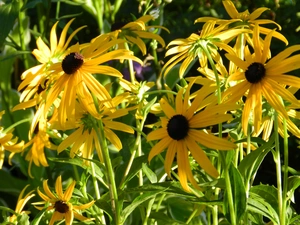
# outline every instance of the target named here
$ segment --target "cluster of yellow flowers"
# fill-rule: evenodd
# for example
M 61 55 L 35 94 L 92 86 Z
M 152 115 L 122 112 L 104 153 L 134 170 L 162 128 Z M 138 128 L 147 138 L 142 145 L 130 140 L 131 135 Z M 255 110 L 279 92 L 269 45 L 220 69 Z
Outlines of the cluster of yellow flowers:
M 29 133 L 29 142 L 25 143 L 12 139 L 12 131 L 0 131 L 0 168 L 4 159 L 4 150 L 16 153 L 24 151 L 30 166 L 28 172 L 32 178 L 31 169 L 32 162 L 37 166 L 48 166 L 44 148 L 55 150 L 59 153 L 69 149 L 71 159 L 79 155 L 88 166 L 95 150 L 101 162 L 104 162 L 100 132 L 104 132 L 105 138 L 118 150 L 122 149 L 121 140 L 113 130 L 134 134 L 133 124 L 127 124 L 114 120 L 134 111 L 137 124 L 143 124 L 146 116 L 143 110 L 148 109 L 160 116 L 160 121 L 153 126 L 154 130 L 147 135 L 147 142 L 156 141 L 149 154 L 149 161 L 167 149 L 164 164 L 166 172 L 170 177 L 175 156 L 177 161 L 178 178 L 184 190 L 190 191 L 194 188 L 199 189 L 199 179 L 194 177 L 190 163 L 190 155 L 211 178 L 218 178 L 219 172 L 212 161 L 213 157 L 207 156 L 206 150 L 230 150 L 238 148 L 232 138 L 221 138 L 222 126 L 219 126 L 219 138 L 209 129 L 213 126 L 231 121 L 234 114 L 240 121 L 243 135 L 262 136 L 265 141 L 269 139 L 273 126 L 274 116 L 278 117 L 279 134 L 284 135 L 283 124 L 286 120 L 288 130 L 294 135 L 300 138 L 300 131 L 291 118 L 300 118 L 299 112 L 300 104 L 294 94 L 300 87 L 300 78 L 287 74 L 300 68 L 300 45 L 290 46 L 273 57 L 270 50 L 272 38 L 276 38 L 288 44 L 286 38 L 275 29 L 281 29 L 278 24 L 270 20 L 257 19 L 268 8 L 260 8 L 251 13 L 247 11 L 239 13 L 230 0 L 222 2 L 231 19 L 225 20 L 209 17 L 201 17 L 194 22 L 204 24 L 201 32 L 191 34 L 188 38 L 176 39 L 168 44 L 165 57 L 170 57 L 161 70 L 159 80 L 164 80 L 176 65 L 180 63 L 179 76 L 183 85 L 174 87 L 178 91 L 174 97 L 171 88 L 164 83 L 158 93 L 168 93 L 156 102 L 146 100 L 155 83 L 135 81 L 132 62 L 143 63 L 130 49 L 130 45 L 136 45 L 144 55 L 148 52 L 143 38 L 155 40 L 164 47 L 165 43 L 161 36 L 151 31 L 155 29 L 167 29 L 160 26 L 148 26 L 147 23 L 154 18 L 148 14 L 109 33 L 100 35 L 87 43 L 70 45 L 72 38 L 85 27 L 76 28 L 67 39 L 67 34 L 73 20 L 69 21 L 58 38 L 56 33 L 57 21 L 51 29 L 49 47 L 39 37 L 36 42 L 37 48 L 32 52 L 40 64 L 22 73 L 22 82 L 18 89 L 21 93 L 20 102 L 13 110 L 19 110 L 35 107 L 35 112 Z M 47 210 L 56 209 L 49 224 L 65 218 L 67 224 L 72 224 L 73 217 L 82 220 L 88 219 L 76 212 L 93 206 L 94 201 L 75 207 L 70 201 L 76 182 L 71 183 L 63 194 L 61 176 L 55 184 L 56 195 L 50 191 L 46 181 L 42 184 L 46 195 L 38 190 L 38 194 L 45 201 L 34 204 L 50 204 Z M 114 60 L 130 62 L 131 82 L 122 78 L 122 73 L 108 64 Z M 121 90 L 116 94 L 111 92 L 112 80 L 118 82 Z M 199 61 L 198 76 L 189 73 L 189 68 Z M 115 77 L 104 84 L 98 81 L 105 76 Z M 272 30 L 261 26 L 270 23 L 275 24 L 276 28 Z M 54 145 L 49 138 L 61 138 L 59 145 Z M 68 136 L 60 137 L 59 132 L 70 131 Z M 242 111 L 240 119 L 234 113 L 238 111 Z M 48 131 L 55 130 L 56 136 Z M 27 201 L 33 196 L 27 194 Z M 226 52 L 224 59 L 221 50 Z M 142 127 L 136 127 L 141 131 Z

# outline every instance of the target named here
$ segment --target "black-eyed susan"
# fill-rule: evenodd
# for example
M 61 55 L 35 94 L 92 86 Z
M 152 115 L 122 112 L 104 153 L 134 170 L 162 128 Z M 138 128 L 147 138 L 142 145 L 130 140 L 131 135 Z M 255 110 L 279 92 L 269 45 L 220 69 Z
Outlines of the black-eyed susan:
M 261 14 L 266 11 L 270 9 L 269 8 L 263 7 L 258 8 L 250 14 L 248 10 L 246 10 L 243 12 L 239 13 L 236 8 L 233 2 L 229 0 L 223 0 L 222 2 L 228 14 L 231 18 L 231 20 L 224 20 L 214 17 L 203 17 L 199 18 L 194 22 L 199 22 L 216 21 L 218 25 L 219 24 L 225 24 L 229 22 L 230 21 L 232 22 L 230 26 L 232 27 L 243 28 L 247 29 L 252 30 L 254 29 L 255 25 L 259 25 L 260 32 L 265 35 L 271 32 L 272 30 L 268 28 L 262 26 L 260 25 L 269 24 L 275 24 L 279 30 L 281 30 L 281 26 L 275 22 L 271 20 L 267 19 L 258 19 L 261 15 Z M 273 31 L 273 36 L 284 42 L 288 45 L 288 42 L 286 38 L 281 34 L 279 32 L 275 31 L 274 33 Z M 245 39 L 249 44 L 253 46 L 252 43 L 252 39 L 249 35 L 249 33 L 245 33 Z M 241 43 L 241 41 L 238 36 L 238 40 L 235 42 L 238 43 L 244 44 L 245 43 Z
M 46 149 L 56 150 L 57 146 L 56 146 L 49 140 L 50 138 L 46 131 L 47 130 L 43 130 L 37 129 L 37 130 L 31 139 L 24 145 L 24 149 L 28 147 L 28 151 L 24 154 L 26 154 L 25 159 L 29 162 L 28 173 L 30 177 L 33 177 L 31 171 L 32 163 L 33 163 L 37 166 L 47 167 L 49 165 L 48 164 L 45 153 L 45 149 L 48 148 Z
M 158 41 L 164 48 L 165 44 L 165 43 L 163 39 L 160 35 L 153 32 L 156 29 L 163 29 L 167 31 L 169 30 L 162 26 L 157 26 L 151 25 L 153 26 L 146 25 L 150 21 L 155 19 L 152 15 L 145 15 L 141 17 L 132 22 L 126 23 L 128 24 L 118 23 L 114 24 L 111 28 L 112 32 L 106 34 L 114 38 L 119 38 L 124 39 L 130 43 L 138 46 L 144 56 L 147 52 L 146 45 L 142 39 L 152 39 Z M 120 43 L 118 47 L 121 48 L 127 48 L 124 44 Z
M 231 119 L 231 115 L 224 113 L 228 110 L 231 110 L 232 105 L 215 105 L 217 104 L 210 105 L 206 98 L 210 96 L 213 92 L 208 90 L 206 86 L 202 87 L 191 104 L 189 100 L 190 96 L 190 90 L 191 86 L 190 84 L 184 94 L 184 87 L 179 90 L 175 100 L 175 110 L 164 98 L 160 100 L 161 107 L 165 115 L 160 118 L 162 127 L 149 133 L 147 137 L 147 141 L 159 140 L 153 147 L 150 152 L 148 157 L 149 161 L 155 156 L 159 154 L 166 149 L 165 164 L 164 163 L 166 173 L 170 176 L 171 167 L 176 154 L 178 169 L 178 173 L 180 182 L 183 188 L 187 191 L 189 191 L 188 180 L 194 187 L 199 188 L 199 187 L 192 173 L 189 161 L 189 153 L 190 153 L 203 170 L 208 174 L 215 178 L 219 176 L 218 172 L 209 159 L 201 146 L 216 150 L 228 150 L 236 148 L 236 145 L 231 142 L 208 133 L 205 129 L 209 126 L 228 121 Z
M 168 49 L 165 55 L 165 57 L 173 55 L 167 62 L 162 69 L 162 73 L 165 75 L 176 65 L 182 61 L 179 71 L 179 77 L 182 78 L 185 72 L 194 60 L 198 59 L 201 67 L 207 66 L 207 54 L 210 54 L 213 59 L 217 62 L 222 59 L 220 55 L 219 56 L 218 48 L 224 50 L 229 53 L 233 53 L 233 49 L 229 46 L 227 40 L 229 40 L 243 32 L 243 29 L 228 29 L 228 24 L 216 26 L 216 21 L 209 21 L 203 25 L 203 27 L 200 33 L 195 33 L 191 34 L 188 38 L 182 39 L 176 39 L 170 42 L 167 47 Z
M 65 26 L 61 33 L 59 40 L 58 40 L 56 32 L 58 21 L 54 24 L 51 30 L 50 35 L 50 49 L 40 36 L 36 41 L 37 49 L 34 49 L 32 53 L 40 64 L 29 69 L 24 72 L 21 77 L 22 81 L 18 88 L 18 91 L 21 91 L 20 102 L 26 102 L 34 96 L 41 88 L 45 89 L 46 82 L 48 78 L 48 74 L 47 71 L 50 65 L 59 61 L 61 61 L 61 57 L 68 47 L 72 39 L 84 26 L 81 27 L 72 32 L 66 41 L 67 32 L 70 26 L 74 19 L 71 19 Z M 28 108 L 27 106 L 22 108 Z
M 226 57 L 240 68 L 237 72 L 229 76 L 228 81 L 236 81 L 236 85 L 229 88 L 223 93 L 224 101 L 229 102 L 237 102 L 244 95 L 247 97 L 243 111 L 242 118 L 242 127 L 245 134 L 247 134 L 248 122 L 251 116 L 253 121 L 254 129 L 255 134 L 259 132 L 262 121 L 262 106 L 263 98 L 280 114 L 285 118 L 288 119 L 288 113 L 283 101 L 284 100 L 297 107 L 299 107 L 299 102 L 292 93 L 285 88 L 286 85 L 293 87 L 300 88 L 300 78 L 285 73 L 289 72 L 300 68 L 299 62 L 300 58 L 299 54 L 291 56 L 290 55 L 300 50 L 300 45 L 297 45 L 289 47 L 267 61 L 267 58 L 272 37 L 274 31 L 268 34 L 263 42 L 259 41 L 259 28 L 257 24 L 253 32 L 254 52 L 252 55 L 248 47 L 245 48 L 245 62 L 235 55 L 226 54 Z
M 108 107 L 113 107 L 110 94 L 106 89 L 92 74 L 110 75 L 108 76 L 122 77 L 121 73 L 113 67 L 102 64 L 111 60 L 121 60 L 130 59 L 138 62 L 142 64 L 141 60 L 135 57 L 131 51 L 123 49 L 115 50 L 110 50 L 116 45 L 124 41 L 119 39 L 111 40 L 105 35 L 99 37 L 91 43 L 83 46 L 77 44 L 69 48 L 64 55 L 64 59 L 60 62 L 55 63 L 49 67 L 50 73 L 49 87 L 46 99 L 45 111 L 46 113 L 53 104 L 58 110 L 59 115 L 58 120 L 62 127 L 67 121 L 75 123 L 75 105 L 77 101 L 82 102 L 89 102 L 89 105 L 85 104 L 87 111 L 96 117 L 97 111 L 93 100 L 94 98 L 103 103 Z
M 5 156 L 5 150 L 9 151 L 9 152 L 13 153 L 9 158 L 9 163 L 14 153 L 19 153 L 23 151 L 24 143 L 24 141 L 17 143 L 18 139 L 16 136 L 14 139 L 13 130 L 15 129 L 10 129 L 8 130 L 1 126 L 0 127 L 0 170 L 2 167 L 4 162 Z M 2 117 L 5 112 L 6 111 L 1 111 L 0 114 L 0 122 L 2 119 Z
M 103 161 L 101 146 L 99 138 L 97 129 L 100 129 L 97 120 L 102 120 L 105 137 L 112 145 L 118 151 L 122 149 L 122 145 L 121 141 L 117 135 L 112 131 L 115 130 L 133 134 L 134 130 L 128 125 L 114 120 L 115 119 L 123 116 L 129 113 L 127 109 L 117 109 L 113 111 L 109 108 L 105 107 L 105 105 L 100 106 L 100 112 L 96 118 L 90 115 L 87 111 L 82 108 L 80 104 L 76 104 L 78 108 L 76 118 L 76 125 L 68 124 L 67 129 L 77 129 L 65 139 L 60 144 L 57 149 L 58 153 L 59 153 L 71 146 L 70 157 L 72 158 L 76 155 L 80 156 L 85 159 L 91 159 L 94 154 L 95 149 L 101 162 Z M 117 96 L 111 100 L 116 106 L 120 104 L 120 102 L 124 100 L 123 96 Z M 60 127 L 55 125 L 54 116 L 51 121 L 56 129 L 60 129 Z M 90 161 L 84 161 L 88 164 Z
M 19 224 L 17 223 L 18 217 L 19 215 L 25 213 L 25 214 L 29 214 L 31 212 L 27 211 L 23 211 L 24 208 L 28 201 L 36 195 L 32 193 L 35 191 L 33 190 L 29 192 L 24 196 L 24 194 L 26 190 L 29 186 L 30 185 L 26 185 L 23 189 L 19 195 L 17 202 L 17 204 L 15 210 L 15 214 L 9 217 L 9 222 L 15 224 Z
M 253 133 L 253 136 L 257 136 L 261 135 L 262 139 L 266 140 L 266 142 L 269 138 L 273 130 L 274 126 L 275 116 L 277 116 L 278 132 L 283 138 L 284 136 L 284 120 L 285 120 L 287 128 L 287 129 L 290 133 L 298 138 L 300 138 L 300 130 L 297 126 L 293 121 L 298 120 L 300 119 L 300 113 L 295 109 L 291 108 L 291 106 L 287 106 L 287 113 L 289 117 L 288 118 L 284 118 L 281 114 L 275 114 L 275 110 L 270 107 L 266 107 L 268 108 L 264 113 L 263 111 L 262 122 L 261 127 L 258 133 Z
M 47 180 L 43 180 L 43 187 L 45 194 L 37 188 L 38 195 L 45 201 L 32 203 L 37 209 L 41 210 L 44 208 L 37 205 L 45 205 L 49 204 L 46 211 L 50 211 L 54 210 L 53 214 L 49 223 L 49 225 L 53 225 L 56 221 L 60 221 L 65 219 L 65 225 L 72 225 L 75 218 L 81 221 L 91 220 L 92 219 L 81 215 L 79 211 L 87 209 L 91 207 L 94 203 L 94 201 L 89 202 L 81 205 L 75 205 L 72 201 L 72 197 L 76 182 L 74 181 L 69 185 L 67 189 L 63 193 L 62 180 L 61 175 L 56 179 L 55 188 L 55 193 L 52 193 L 48 185 Z

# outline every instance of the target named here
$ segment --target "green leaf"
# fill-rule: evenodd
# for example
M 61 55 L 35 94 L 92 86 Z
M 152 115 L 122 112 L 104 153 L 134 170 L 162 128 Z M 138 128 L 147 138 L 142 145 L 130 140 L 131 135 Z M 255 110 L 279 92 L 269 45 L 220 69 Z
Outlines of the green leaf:
M 114 213 L 113 213 L 111 205 L 107 203 L 107 201 L 100 199 L 98 200 L 94 203 L 98 208 L 103 210 L 110 218 L 111 220 L 114 217 Z
M 31 225 L 37 225 L 42 224 L 40 222 L 43 216 L 47 210 L 47 208 L 45 208 L 39 212 L 35 217 L 31 223 Z
M 142 169 L 145 174 L 151 183 L 157 183 L 157 177 L 155 173 L 148 167 L 146 163 L 143 163 L 142 165 Z
M 149 184 L 145 184 L 142 186 L 141 186 L 134 188 L 126 188 L 128 189 L 124 190 L 124 193 L 136 193 L 147 192 L 166 193 L 170 197 L 174 196 L 175 197 L 183 197 L 193 199 L 195 199 L 195 201 L 200 200 L 193 194 L 191 194 L 182 190 L 182 188 L 179 183 L 180 182 L 163 182 L 161 183 Z
M 300 223 L 300 215 L 297 215 L 297 214 L 289 221 L 290 225 L 299 225 Z
M 292 202 L 294 202 L 294 193 L 296 189 L 300 186 L 300 176 L 292 176 L 288 178 L 288 191 L 287 196 L 288 194 L 288 199 L 291 199 Z
M 49 157 L 48 159 L 51 161 L 57 162 L 70 164 L 75 165 L 87 170 L 88 173 L 92 175 L 93 174 L 92 171 L 91 167 L 83 163 L 82 159 L 78 158 L 57 158 Z M 95 164 L 94 167 L 95 172 L 96 176 L 97 179 L 102 180 L 102 178 L 104 175 L 100 168 L 99 168 L 97 164 Z
M 150 218 L 154 219 L 160 224 L 176 225 L 187 224 L 173 219 L 169 217 L 165 214 L 161 212 L 153 212 L 150 214 Z
M 229 176 L 231 187 L 233 201 L 234 211 L 236 215 L 236 219 L 235 224 L 238 224 L 242 216 L 246 210 L 246 200 L 247 202 L 246 194 L 245 185 L 244 187 L 243 179 L 239 171 L 235 168 L 233 164 L 229 167 Z M 227 190 L 225 191 L 224 204 L 224 209 L 225 215 L 229 222 L 233 222 L 231 220 L 229 208 L 229 204 L 227 194 Z
M 267 142 L 246 156 L 241 162 L 238 167 L 238 169 L 245 181 L 245 183 L 248 183 L 253 176 L 254 176 L 265 157 L 268 153 L 273 147 L 274 145 L 275 135 L 272 135 L 268 142 Z
M 248 199 L 248 210 L 262 215 L 268 218 L 273 221 L 274 224 L 279 224 L 278 205 L 277 194 L 277 190 L 275 187 L 267 185 L 261 185 L 263 184 L 252 187 L 250 190 L 250 195 Z
M 22 189 L 22 188 L 26 186 L 27 182 L 24 180 L 19 179 L 15 177 L 10 173 L 9 172 L 4 170 L 0 170 L 0 174 L 1 180 L 4 182 L 0 182 L 0 192 L 9 193 L 18 196 Z
M 156 194 L 157 196 L 158 192 L 148 192 L 143 194 L 142 194 L 136 197 L 131 204 L 124 209 L 121 214 L 121 219 L 122 217 L 123 222 L 125 222 L 128 216 L 139 206 L 146 201 L 156 197 Z M 122 222 L 121 224 L 123 224 Z
M 16 19 L 17 19 L 19 10 L 18 1 L 14 0 L 11 3 L 5 4 L 0 7 L 0 19 L 1 23 L 0 42 L 0 48 L 1 48 L 6 38 L 13 27 Z
M 21 11 L 23 11 L 29 9 L 34 8 L 39 4 L 43 3 L 45 1 L 41 0 L 32 0 L 30 1 L 29 1 L 24 5 L 23 6 L 21 9 Z
M 132 164 L 129 172 L 122 183 L 120 185 L 120 189 L 123 189 L 124 185 L 125 185 L 139 172 L 142 168 L 143 163 L 146 163 L 148 158 L 148 156 L 146 155 L 142 155 L 142 156 L 135 158 Z M 124 166 L 120 166 L 118 170 L 123 172 L 122 176 L 123 175 L 126 168 L 128 164 L 127 162 Z

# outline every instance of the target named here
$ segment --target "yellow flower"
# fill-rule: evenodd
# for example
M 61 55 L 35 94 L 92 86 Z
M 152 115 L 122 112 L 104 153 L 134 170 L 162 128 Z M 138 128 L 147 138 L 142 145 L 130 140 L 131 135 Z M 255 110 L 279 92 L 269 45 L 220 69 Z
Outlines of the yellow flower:
M 112 130 L 116 130 L 133 134 L 134 130 L 130 126 L 120 122 L 114 121 L 112 120 L 128 114 L 128 109 L 117 109 L 112 111 L 103 105 L 101 106 L 99 111 L 102 112 L 95 118 L 93 117 L 78 104 L 78 113 L 75 127 L 71 124 L 66 128 L 71 129 L 77 129 L 65 139 L 62 142 L 57 149 L 58 153 L 59 153 L 71 146 L 70 157 L 73 158 L 76 154 L 84 158 L 82 159 L 91 159 L 95 149 L 101 162 L 103 162 L 102 152 L 99 138 L 97 134 L 97 129 L 99 129 L 97 120 L 101 120 L 103 124 L 105 136 L 114 147 L 118 151 L 122 149 L 122 144 L 119 138 Z M 112 98 L 113 104 L 118 105 L 123 100 L 123 96 L 118 96 L 113 99 Z M 54 128 L 60 129 L 61 128 L 51 121 Z M 86 161 L 87 165 L 90 161 Z M 53 120 L 56 118 L 52 118 Z
M 279 31 L 281 29 L 280 25 L 275 22 L 271 20 L 265 19 L 258 19 L 258 17 L 262 15 L 261 14 L 269 9 L 265 7 L 260 7 L 250 14 L 248 10 L 245 11 L 241 13 L 238 12 L 232 1 L 228 0 L 223 0 L 222 2 L 229 16 L 231 17 L 231 21 L 236 23 L 231 24 L 231 26 L 247 28 L 251 30 L 253 30 L 255 26 L 255 25 L 274 24 L 278 27 Z M 218 25 L 219 24 L 225 24 L 229 22 L 230 20 L 223 20 L 213 17 L 200 17 L 202 18 L 198 18 L 195 22 L 199 22 L 216 21 Z M 279 32 L 275 31 L 273 34 L 273 36 L 284 42 L 288 45 L 288 42 L 286 38 L 281 34 Z M 265 35 L 271 32 L 273 30 L 260 26 L 259 25 L 260 32 Z M 248 43 L 252 43 L 251 38 L 246 32 L 245 37 L 245 38 Z M 242 40 L 238 40 L 236 42 L 238 43 Z
M 9 218 L 9 222 L 14 223 L 16 220 L 18 215 L 24 213 L 28 214 L 31 212 L 27 211 L 23 211 L 23 209 L 26 204 L 31 198 L 35 196 L 35 194 L 33 194 L 34 190 L 33 190 L 28 193 L 23 197 L 24 194 L 26 189 L 30 186 L 28 185 L 26 185 L 21 192 L 18 198 L 17 204 L 15 209 L 15 213 L 17 213 L 13 215 Z
M 116 24 L 111 27 L 112 32 L 107 34 L 114 38 L 119 38 L 127 40 L 129 43 L 136 44 L 141 51 L 144 56 L 147 53 L 146 46 L 144 42 L 141 38 L 152 39 L 157 40 L 162 46 L 163 47 L 165 46 L 165 42 L 161 36 L 150 31 L 158 28 L 163 29 L 167 31 L 169 30 L 162 26 L 148 26 L 145 24 L 154 19 L 153 16 L 149 15 L 145 15 L 141 17 L 132 22 L 130 22 L 124 25 L 122 24 Z M 118 48 L 125 48 L 124 43 L 120 43 Z
M 31 168 L 33 162 L 36 166 L 40 166 L 47 167 L 48 165 L 45 153 L 45 148 L 51 149 L 54 150 L 58 147 L 56 146 L 50 142 L 49 137 L 49 136 L 45 130 L 43 130 L 37 129 L 37 131 L 35 135 L 29 140 L 29 142 L 24 145 L 24 149 L 29 147 L 29 150 L 27 151 L 25 159 L 30 162 L 29 163 L 28 172 L 29 176 L 33 178 L 32 174 L 31 173 Z
M 189 103 L 191 82 L 184 95 L 184 87 L 179 90 L 175 100 L 175 109 L 164 99 L 160 99 L 160 104 L 165 116 L 160 118 L 162 127 L 149 133 L 147 137 L 147 141 L 159 140 L 151 150 L 148 157 L 149 161 L 155 156 L 159 154 L 167 148 L 167 152 L 165 158 L 165 170 L 169 176 L 170 175 L 171 167 L 176 153 L 179 179 L 182 186 L 186 191 L 189 191 L 189 187 L 187 181 L 190 181 L 193 186 L 198 188 L 197 182 L 192 174 L 189 162 L 189 152 L 204 171 L 211 176 L 216 178 L 219 174 L 203 150 L 202 146 L 212 149 L 219 150 L 228 150 L 236 148 L 236 145 L 228 141 L 208 133 L 205 129 L 206 127 L 228 121 L 232 118 L 229 114 L 225 114 L 226 110 L 231 110 L 232 105 L 211 105 L 206 99 L 214 92 L 210 91 L 210 87 L 203 86 L 198 92 L 198 94 L 190 105 Z
M 73 224 L 74 217 L 80 221 L 91 220 L 91 219 L 83 216 L 79 214 L 79 210 L 84 210 L 92 206 L 95 201 L 90 202 L 82 205 L 76 205 L 72 204 L 71 200 L 74 189 L 76 182 L 74 181 L 69 185 L 67 189 L 63 192 L 61 175 L 56 179 L 55 188 L 55 194 L 51 192 L 47 183 L 47 179 L 43 181 L 43 187 L 45 194 L 38 189 L 37 190 L 39 196 L 45 201 L 32 203 L 37 209 L 41 210 L 44 208 L 35 205 L 50 204 L 47 209 L 47 211 L 54 210 L 54 212 L 48 225 L 53 225 L 55 221 L 59 221 L 65 219 L 65 225 L 69 225 Z
M 18 91 L 21 91 L 20 102 L 26 102 L 30 99 L 37 93 L 38 93 L 41 88 L 45 89 L 45 83 L 47 80 L 47 70 L 50 65 L 60 60 L 63 53 L 64 53 L 73 37 L 82 29 L 85 27 L 83 26 L 77 29 L 71 34 L 67 40 L 66 39 L 67 32 L 70 26 L 74 19 L 71 19 L 66 25 L 62 31 L 58 42 L 57 38 L 56 29 L 58 21 L 54 24 L 51 30 L 50 35 L 50 48 L 45 44 L 41 37 L 38 38 L 36 42 L 37 46 L 37 49 L 34 49 L 32 53 L 41 64 L 31 68 L 27 70 L 23 73 L 21 77 L 22 81 L 18 88 Z
M 100 36 L 93 42 L 84 46 L 74 45 L 64 53 L 64 59 L 60 62 L 55 63 L 48 69 L 52 72 L 49 74 L 50 78 L 48 86 L 48 92 L 45 101 L 46 101 L 45 110 L 46 113 L 53 104 L 58 110 L 59 115 L 58 120 L 62 127 L 67 121 L 75 123 L 75 105 L 78 100 L 80 103 L 87 102 L 92 103 L 88 105 L 85 104 L 87 111 L 96 117 L 97 115 L 97 111 L 94 103 L 93 97 L 99 101 L 104 103 L 107 107 L 113 107 L 111 101 L 111 97 L 105 88 L 92 74 L 103 74 L 118 77 L 122 77 L 122 74 L 117 70 L 112 67 L 100 64 L 116 59 L 132 59 L 142 64 L 142 61 L 134 56 L 132 52 L 124 49 L 108 51 L 117 44 L 124 41 L 118 39 L 110 41 L 107 36 Z M 59 104 L 54 104 L 56 100 L 59 100 Z
M 12 153 L 17 153 L 22 152 L 24 145 L 24 141 L 17 143 L 18 139 L 19 138 L 13 138 L 13 129 L 5 130 L 4 129 L 1 125 L 0 127 L 0 169 L 2 169 L 3 164 L 5 156 L 5 150 L 9 151 Z M 0 114 L 0 122 L 2 119 L 2 117 L 5 112 L 6 111 L 1 111 Z M 12 154 L 9 158 L 9 164 L 10 162 L 10 161 L 13 155 Z
M 167 75 L 170 70 L 176 65 L 182 61 L 179 71 L 179 77 L 181 78 L 184 76 L 185 72 L 189 66 L 193 63 L 195 59 L 198 59 L 201 67 L 207 66 L 207 54 L 210 54 L 216 62 L 222 60 L 217 48 L 223 49 L 229 53 L 233 53 L 233 49 L 227 44 L 227 40 L 229 40 L 243 32 L 243 29 L 227 29 L 227 24 L 222 25 L 215 27 L 217 21 L 210 21 L 204 24 L 200 34 L 192 33 L 188 38 L 184 39 L 178 39 L 174 40 L 168 44 L 167 48 L 174 46 L 168 50 L 165 56 L 175 55 L 169 59 L 162 69 L 164 75 Z
M 298 119 L 299 121 L 300 117 L 300 113 L 294 109 L 290 106 L 287 106 L 287 113 L 289 117 L 290 118 L 284 118 L 281 114 L 277 114 L 278 124 L 278 132 L 283 138 L 284 136 L 284 129 L 283 122 L 284 124 L 284 119 L 286 120 L 287 130 L 293 135 L 299 138 L 300 138 L 300 130 L 295 124 L 292 120 Z M 262 133 L 262 139 L 268 141 L 272 131 L 274 127 L 274 122 L 276 114 L 274 113 L 274 109 L 269 109 L 269 106 L 266 111 L 267 115 L 263 114 L 261 127 L 258 133 L 253 133 L 253 136 L 258 136 Z
M 288 113 L 283 103 L 283 99 L 297 107 L 299 106 L 298 101 L 293 94 L 286 89 L 285 85 L 293 87 L 300 88 L 300 78 L 285 73 L 289 72 L 300 68 L 300 54 L 288 57 L 295 52 L 300 50 L 300 45 L 291 46 L 274 57 L 267 61 L 267 58 L 271 41 L 273 35 L 273 31 L 267 35 L 261 47 L 262 42 L 259 41 L 259 28 L 257 24 L 253 32 L 254 54 L 251 54 L 247 46 L 245 50 L 245 62 L 235 55 L 226 55 L 228 59 L 237 65 L 240 69 L 228 78 L 229 81 L 237 81 L 236 85 L 229 88 L 225 91 L 223 97 L 226 102 L 237 102 L 244 95 L 247 97 L 243 111 L 242 118 L 242 127 L 246 135 L 247 133 L 248 122 L 252 113 L 255 134 L 259 132 L 262 121 L 262 102 L 264 97 L 269 104 L 282 116 L 288 120 Z

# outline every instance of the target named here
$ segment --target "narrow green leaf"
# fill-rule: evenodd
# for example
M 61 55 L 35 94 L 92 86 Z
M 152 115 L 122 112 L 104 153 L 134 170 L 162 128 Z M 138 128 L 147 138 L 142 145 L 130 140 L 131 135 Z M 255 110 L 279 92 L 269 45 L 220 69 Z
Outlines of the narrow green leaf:
M 126 183 L 130 181 L 138 172 L 138 171 L 142 169 L 142 165 L 147 162 L 147 155 L 142 155 L 142 156 L 135 158 L 131 166 L 129 173 L 128 173 L 120 187 L 120 189 L 122 189 Z M 125 164 L 124 163 L 124 167 L 120 167 L 119 170 L 123 172 L 122 176 L 123 175 L 124 175 L 125 167 L 127 167 L 127 164 Z
M 100 199 L 98 200 L 94 203 L 98 208 L 103 210 L 110 218 L 111 220 L 114 216 L 114 213 L 113 213 L 111 205 L 108 204 L 107 201 Z
M 169 217 L 165 214 L 161 212 L 153 212 L 150 214 L 150 218 L 154 219 L 161 224 L 176 225 L 181 225 L 186 224 L 179 221 L 173 219 Z
M 244 158 L 241 162 L 238 167 L 238 169 L 245 181 L 247 184 L 257 171 L 260 165 L 264 159 L 265 157 L 272 148 L 274 145 L 275 135 L 272 135 L 268 142 L 267 142 L 261 146 L 257 149 L 253 151 Z
M 300 176 L 292 176 L 288 178 L 288 192 L 287 194 L 289 199 L 294 202 L 294 193 L 296 189 L 300 186 Z
M 155 173 L 148 167 L 146 163 L 143 163 L 142 165 L 142 169 L 145 174 L 151 183 L 157 183 L 157 177 Z
M 255 208 L 251 208 L 252 212 L 255 209 L 257 213 L 259 213 L 267 217 L 272 220 L 275 224 L 279 224 L 279 216 L 278 212 L 282 209 L 278 209 L 277 189 L 275 187 L 267 185 L 259 184 L 261 185 L 253 186 L 250 190 L 250 196 L 248 200 L 250 205 L 251 205 Z
M 239 171 L 235 168 L 233 164 L 229 167 L 229 173 L 231 184 L 232 195 L 234 207 L 234 210 L 236 215 L 236 219 L 235 224 L 239 224 L 239 222 L 241 218 L 246 210 L 247 201 L 246 194 L 245 185 L 244 187 L 243 179 Z M 230 216 L 229 208 L 229 204 L 227 194 L 227 189 L 225 192 L 224 203 L 224 207 L 225 215 L 229 222 L 232 222 Z
M 133 193 L 150 192 L 154 192 L 158 193 L 159 192 L 168 194 L 169 197 L 173 197 L 171 196 L 178 197 L 183 197 L 191 199 L 194 199 L 194 202 L 199 201 L 199 198 L 196 198 L 196 196 L 187 192 L 183 191 L 181 186 L 180 186 L 179 182 L 161 182 L 163 183 L 145 184 L 143 184 L 145 185 L 134 188 L 126 188 L 128 189 L 124 190 L 124 193 Z
M 14 23 L 18 16 L 19 9 L 18 5 L 18 1 L 14 0 L 11 3 L 5 4 L 0 7 L 0 19 L 1 23 L 0 42 L 0 48 L 1 48 L 4 42 L 4 41 L 13 27 Z
M 124 209 L 121 214 L 121 215 L 123 222 L 125 222 L 128 216 L 140 205 L 146 201 L 156 197 L 156 195 L 159 193 L 157 192 L 149 192 L 145 193 L 136 197 L 131 204 Z
M 250 197 L 248 199 L 248 203 L 247 208 L 249 212 L 251 212 L 252 215 L 255 215 L 255 213 L 263 216 L 269 219 L 275 224 L 279 224 L 279 219 L 278 215 L 273 207 L 260 196 L 254 193 L 250 193 Z
M 31 225 L 37 225 L 42 224 L 40 222 L 47 209 L 48 208 L 45 208 L 39 212 L 35 217 L 31 223 Z
M 75 165 L 87 170 L 89 174 L 93 175 L 92 174 L 92 170 L 91 167 L 83 163 L 82 159 L 78 158 L 57 158 L 49 157 L 48 159 L 51 161 L 57 162 L 70 164 Z M 95 164 L 94 167 L 95 172 L 97 179 L 101 179 L 102 181 L 102 178 L 104 175 L 100 168 L 99 168 L 97 164 Z

